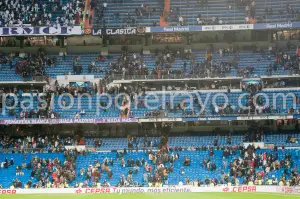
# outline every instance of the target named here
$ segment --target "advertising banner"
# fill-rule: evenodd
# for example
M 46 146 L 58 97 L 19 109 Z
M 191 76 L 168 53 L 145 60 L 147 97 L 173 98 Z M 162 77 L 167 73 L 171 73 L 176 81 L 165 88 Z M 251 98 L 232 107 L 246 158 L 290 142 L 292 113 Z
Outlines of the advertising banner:
M 233 120 L 237 120 L 237 117 L 231 116 L 225 117 L 227 116 L 223 116 L 221 117 L 194 117 L 182 118 L 182 121 L 220 121 Z
M 136 35 L 138 34 L 137 30 L 142 30 L 141 28 L 137 29 L 138 28 L 132 28 L 128 27 L 130 28 L 115 28 L 99 29 L 93 29 L 93 35 Z
M 21 125 L 22 124 L 28 125 L 35 124 L 83 124 L 110 123 L 129 123 L 136 122 L 138 121 L 134 118 L 96 118 L 94 119 L 30 119 L 10 120 L 0 120 L 0 124 L 10 125 L 15 124 Z
M 283 186 L 285 187 L 277 187 L 277 192 L 280 192 L 286 194 L 300 194 L 300 188 L 299 186 L 293 187 L 289 187 Z
M 255 30 L 266 29 L 283 29 L 296 28 L 300 28 L 300 22 L 287 22 L 285 23 L 274 23 L 258 24 L 254 24 L 254 28 Z
M 284 23 L 276 23 L 256 24 L 233 24 L 217 25 L 213 25 L 193 26 L 186 26 L 166 27 L 147 27 L 145 32 L 148 33 L 171 33 L 178 32 L 176 33 L 185 32 L 189 32 L 210 31 L 229 31 L 248 30 L 252 30 L 283 29 L 300 28 L 300 22 L 288 22 Z
M 260 147 L 258 148 L 264 148 L 265 147 L 265 143 L 263 142 L 244 142 L 243 145 L 246 149 L 249 145 L 252 145 L 256 148 Z
M 201 26 L 177 26 L 175 27 L 147 27 L 145 31 L 147 33 L 167 33 L 167 32 L 171 33 L 178 32 L 176 33 L 181 32 L 193 32 L 202 31 Z
M 82 151 L 86 149 L 87 148 L 83 145 L 77 145 L 75 146 L 65 146 L 65 149 L 69 150 L 73 150 L 76 149 L 78 151 Z
M 204 187 L 182 186 L 170 186 L 153 188 L 149 187 L 128 187 L 124 188 L 114 187 L 108 187 L 86 188 L 64 188 L 56 189 L 58 188 L 40 189 L 4 189 L 0 190 L 0 195 L 3 194 L 11 195 L 16 194 L 124 194 L 128 193 L 132 194 L 137 193 L 184 193 L 194 192 L 196 193 L 205 192 L 250 192 L 279 193 L 286 193 L 286 189 L 290 193 L 294 193 L 293 190 L 295 190 L 299 187 L 290 188 L 288 189 L 283 187 L 275 186 L 224 186 L 220 185 L 213 187 Z
M 55 78 L 59 81 L 63 80 L 64 82 L 64 80 L 71 81 L 94 81 L 95 77 L 94 79 L 94 75 L 67 75 L 63 76 L 59 75 Z
M 90 124 L 97 123 L 132 123 L 137 122 L 141 123 L 146 122 L 178 122 L 182 121 L 186 122 L 207 121 L 224 121 L 247 120 L 271 120 L 290 119 L 294 119 L 299 118 L 298 115 L 279 115 L 269 116 L 243 116 L 237 117 L 233 116 L 199 117 L 188 117 L 184 118 L 168 117 L 164 117 L 142 118 L 102 118 L 80 119 L 30 119 L 0 120 L 0 124 L 10 125 L 15 124 L 24 124 L 28 125 L 37 124 L 87 124 L 92 123 Z
M 143 119 L 143 118 L 138 119 L 138 122 L 176 122 L 183 121 L 183 118 L 168 117 L 164 118 L 154 117 L 152 118 L 147 118 Z
M 1 27 L 0 30 L 0 36 L 27 36 L 42 35 L 40 36 L 49 35 L 53 36 L 58 35 L 81 35 L 82 33 L 81 27 L 79 26 L 72 26 L 74 27 L 68 26 L 70 27 L 62 27 L 58 28 L 52 27 Z
M 202 31 L 217 31 L 234 30 L 252 30 L 253 28 L 253 24 L 241 24 L 237 25 L 214 25 L 206 26 L 202 26 Z
M 265 116 L 263 115 L 261 116 L 245 116 L 237 117 L 237 120 L 271 120 L 269 119 L 273 120 L 286 119 L 293 119 L 293 116 L 291 115 L 269 115 L 271 116 L 265 115 Z

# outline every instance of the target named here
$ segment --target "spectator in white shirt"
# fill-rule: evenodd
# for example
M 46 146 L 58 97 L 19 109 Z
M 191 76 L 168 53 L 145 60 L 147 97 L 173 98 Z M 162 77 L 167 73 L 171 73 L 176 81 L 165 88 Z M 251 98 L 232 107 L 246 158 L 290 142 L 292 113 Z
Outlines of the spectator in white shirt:
M 249 24 L 250 19 L 249 18 L 247 15 L 245 18 L 245 23 L 248 24 Z
M 215 23 L 216 19 L 215 15 L 213 18 L 212 16 L 212 22 Z
M 179 24 L 182 25 L 183 25 L 183 17 L 181 15 L 179 18 Z
M 199 25 L 202 25 L 202 22 L 200 18 L 198 16 L 197 21 L 198 26 Z

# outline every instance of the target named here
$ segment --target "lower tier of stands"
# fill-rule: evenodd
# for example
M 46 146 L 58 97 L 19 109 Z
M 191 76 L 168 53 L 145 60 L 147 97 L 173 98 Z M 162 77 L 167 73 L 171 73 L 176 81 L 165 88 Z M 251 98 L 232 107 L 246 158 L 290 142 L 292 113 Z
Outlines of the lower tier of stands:
M 66 160 L 67 156 L 62 153 L 45 153 L 27 154 L 26 160 L 23 154 L 1 154 L 0 158 L 3 162 L 7 158 L 8 165 L 0 169 L 0 181 L 3 187 L 7 188 L 11 186 L 14 180 L 22 187 L 26 185 L 29 180 L 31 181 L 31 186 L 46 187 L 49 182 L 57 186 L 64 182 L 71 186 L 92 186 L 98 183 L 106 185 L 137 185 L 148 186 L 156 182 L 172 185 L 183 184 L 189 184 L 196 181 L 205 184 L 226 184 L 230 183 L 235 184 L 268 184 L 270 178 L 272 183 L 278 184 L 283 183 L 292 185 L 298 182 L 299 149 L 274 150 L 266 149 L 259 149 L 255 150 L 250 147 L 249 149 L 237 148 L 229 148 L 224 150 L 216 149 L 190 150 L 183 150 L 171 151 L 167 153 L 163 152 L 127 152 L 123 153 L 109 152 L 78 154 L 76 160 L 75 168 L 76 178 L 69 178 L 66 170 L 60 168 L 67 168 L 70 162 Z M 11 157 L 14 164 L 10 165 Z M 15 175 L 21 171 L 22 175 Z

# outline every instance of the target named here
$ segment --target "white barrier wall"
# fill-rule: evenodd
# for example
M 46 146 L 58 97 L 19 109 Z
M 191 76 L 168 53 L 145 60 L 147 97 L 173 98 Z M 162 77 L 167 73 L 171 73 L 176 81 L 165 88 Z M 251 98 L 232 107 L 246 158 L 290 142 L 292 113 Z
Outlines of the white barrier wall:
M 291 187 L 269 186 L 226 186 L 204 187 L 180 186 L 173 186 L 168 187 L 151 188 L 141 187 L 119 188 L 115 187 L 89 188 L 64 188 L 58 189 L 60 188 L 40 189 L 0 189 L 0 195 L 3 194 L 115 194 L 138 193 L 174 193 L 203 192 L 256 192 L 273 193 L 277 192 L 278 193 L 286 193 L 286 194 L 290 193 L 299 194 L 300 192 L 300 187 Z

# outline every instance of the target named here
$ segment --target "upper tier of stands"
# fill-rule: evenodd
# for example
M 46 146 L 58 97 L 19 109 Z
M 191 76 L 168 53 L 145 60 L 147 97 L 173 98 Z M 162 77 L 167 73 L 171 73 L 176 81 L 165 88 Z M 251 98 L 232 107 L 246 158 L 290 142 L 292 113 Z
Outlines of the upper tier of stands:
M 159 26 L 160 14 L 163 9 L 163 0 L 151 0 L 153 1 L 145 0 L 133 0 L 125 1 L 121 0 L 111 1 L 104 1 L 107 5 L 106 8 L 103 8 L 104 4 L 102 0 L 95 0 L 97 3 L 94 18 L 94 22 L 93 26 L 99 28 L 104 26 L 107 27 L 115 27 L 115 28 L 131 26 L 132 27 L 142 27 L 153 26 L 153 22 L 156 22 Z M 142 15 L 137 15 L 137 9 L 146 9 L 147 6 L 149 11 L 142 11 Z
M 179 16 L 183 17 L 184 21 L 183 25 L 197 25 L 197 19 L 201 14 L 200 21 L 204 24 L 219 24 L 219 20 L 221 20 L 223 24 L 244 24 L 246 15 L 250 18 L 253 17 L 252 23 L 278 23 L 282 22 L 295 21 L 300 19 L 299 11 L 300 5 L 299 1 L 293 0 L 277 0 L 255 1 L 252 12 L 251 0 L 246 0 L 242 1 L 236 0 L 208 0 L 206 5 L 205 0 L 170 0 L 170 11 L 165 11 L 164 18 L 168 19 L 168 26 L 175 26 L 179 25 Z M 104 1 L 98 0 L 95 11 L 94 26 L 104 27 L 120 27 L 129 25 L 132 27 L 139 27 L 154 26 L 154 22 L 159 25 L 160 16 L 163 12 L 164 8 L 164 1 L 155 0 L 150 2 L 146 0 L 114 1 L 110 2 L 106 1 L 106 8 L 103 9 L 103 3 Z M 137 9 L 143 7 L 147 6 L 153 10 L 147 13 L 144 12 L 142 16 L 139 16 Z M 246 11 L 246 6 L 248 5 L 249 12 Z M 213 18 L 217 19 L 213 23 Z
M 176 11 L 177 15 L 178 16 L 181 16 L 187 19 L 189 25 L 196 25 L 198 15 L 201 14 L 201 20 L 205 25 L 205 23 L 212 24 L 213 17 L 218 17 L 218 19 L 223 21 L 223 24 L 245 24 L 245 18 L 247 15 L 246 9 L 245 9 L 248 4 L 250 9 L 252 1 L 224 0 L 208 0 L 207 7 L 204 3 L 203 7 L 202 5 L 196 2 L 203 2 L 200 0 L 194 0 L 188 1 L 182 0 L 171 0 L 171 8 L 179 10 L 180 11 Z M 296 20 L 296 16 L 299 11 L 300 5 L 299 1 L 293 0 L 273 0 L 271 1 L 267 0 L 265 1 L 255 1 L 255 13 L 254 18 L 256 23 L 276 23 L 292 21 Z M 176 17 L 174 22 L 172 22 L 168 25 L 178 25 L 178 17 Z M 272 9 L 272 12 L 268 14 L 266 12 L 266 8 Z M 288 11 L 288 4 L 293 8 L 293 11 Z M 216 21 L 216 24 L 219 24 L 219 21 Z M 248 15 L 250 19 L 250 14 L 248 14 Z M 170 17 L 174 16 L 174 14 Z
M 164 12 L 164 17 L 167 21 L 169 26 L 179 24 L 179 17 L 183 17 L 185 21 L 183 25 L 198 25 L 197 19 L 201 14 L 200 21 L 204 24 L 219 24 L 220 19 L 222 23 L 233 24 L 241 24 L 245 23 L 245 16 L 249 17 L 254 16 L 253 23 L 278 23 L 282 22 L 295 21 L 300 19 L 299 11 L 300 5 L 299 1 L 294 0 L 256 1 L 254 6 L 252 6 L 252 0 L 245 0 L 241 1 L 237 0 L 209 0 L 206 4 L 204 0 L 173 0 L 170 1 L 170 11 L 164 11 L 164 0 L 158 0 L 151 1 L 145 0 L 130 0 L 130 1 L 116 0 L 110 1 L 96 0 L 92 2 L 92 8 L 95 12 L 93 25 L 95 28 L 106 27 L 116 27 L 116 28 L 129 26 L 134 27 L 143 27 L 159 25 L 161 16 Z M 2 0 L 0 7 L 0 27 L 28 24 L 35 26 L 53 26 L 55 27 L 80 24 L 84 15 L 88 16 L 89 12 L 84 13 L 85 3 L 81 1 L 72 0 L 71 3 L 65 0 L 59 1 L 49 1 L 41 0 L 35 1 L 35 4 L 31 4 L 31 0 L 20 3 L 16 0 L 10 2 Z M 249 12 L 246 11 L 247 4 L 249 7 Z M 254 7 L 253 12 L 251 7 Z M 218 20 L 213 21 L 213 18 Z
M 9 1 L 5 0 L 1 0 L 0 9 L 0 27 L 7 27 L 15 25 L 18 26 L 26 24 L 30 24 L 32 26 L 52 26 L 56 27 L 65 26 L 79 25 L 80 21 L 82 20 L 84 7 L 85 6 L 83 2 L 78 0 L 73 0 L 69 1 L 65 0 L 55 1 L 37 0 L 33 2 L 31 1 L 23 1 L 15 0 Z

